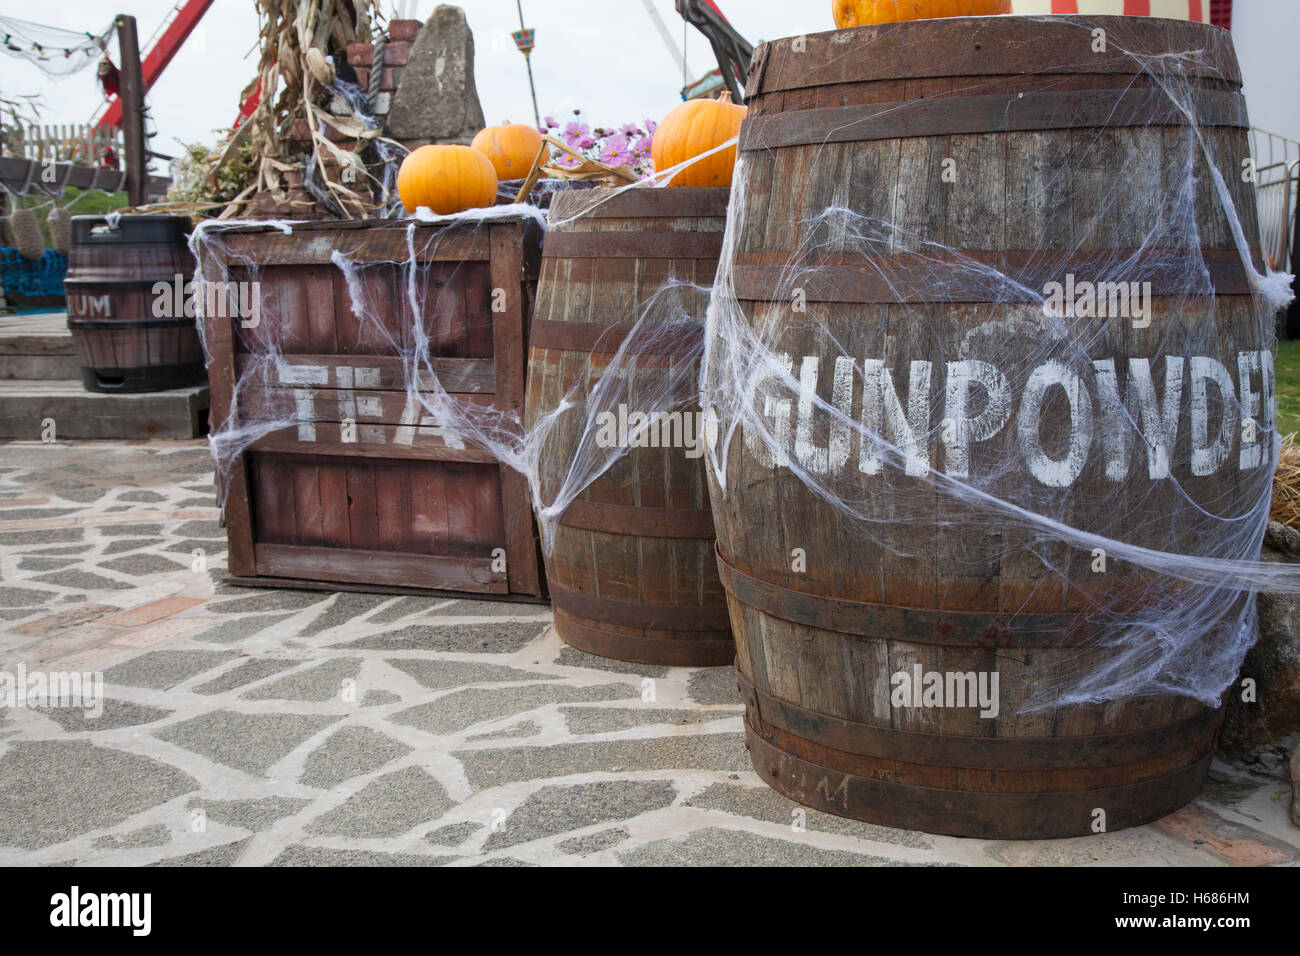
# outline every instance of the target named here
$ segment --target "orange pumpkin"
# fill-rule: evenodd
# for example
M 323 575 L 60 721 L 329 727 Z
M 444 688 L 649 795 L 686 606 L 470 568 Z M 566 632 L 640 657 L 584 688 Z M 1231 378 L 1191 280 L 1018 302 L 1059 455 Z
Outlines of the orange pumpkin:
M 833 0 L 832 7 L 835 24 L 840 28 L 924 19 L 969 16 L 979 16 L 1009 14 L 1011 10 L 1011 0 Z
M 542 146 L 541 134 L 532 126 L 508 123 L 498 126 L 485 128 L 474 137 L 471 147 L 483 153 L 491 162 L 499 179 L 503 180 L 522 179 L 527 176 Z
M 717 100 L 698 99 L 686 101 L 672 110 L 657 128 L 652 141 L 651 154 L 656 170 L 665 170 L 705 153 L 737 135 L 748 108 L 732 103 L 730 93 L 722 93 Z M 686 187 L 730 187 L 736 159 L 735 145 L 694 163 L 677 173 L 667 185 Z
M 406 210 L 411 213 L 423 205 L 439 215 L 447 215 L 473 208 L 491 206 L 496 202 L 498 180 L 492 164 L 481 152 L 463 145 L 427 145 L 417 148 L 404 159 L 399 170 L 397 182 L 399 195 Z

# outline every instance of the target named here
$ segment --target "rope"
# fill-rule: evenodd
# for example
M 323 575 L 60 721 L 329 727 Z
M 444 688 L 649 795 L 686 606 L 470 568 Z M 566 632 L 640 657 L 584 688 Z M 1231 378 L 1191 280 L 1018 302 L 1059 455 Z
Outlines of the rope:
M 372 61 L 367 92 L 367 98 L 372 112 L 376 112 L 375 105 L 380 94 L 383 68 L 383 56 L 387 40 L 387 34 L 381 34 L 376 40 L 373 47 Z

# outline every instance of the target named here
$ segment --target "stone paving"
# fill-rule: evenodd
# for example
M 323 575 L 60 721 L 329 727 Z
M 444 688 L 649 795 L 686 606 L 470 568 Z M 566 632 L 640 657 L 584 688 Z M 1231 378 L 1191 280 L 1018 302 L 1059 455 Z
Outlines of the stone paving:
M 1288 781 L 1218 763 L 1202 796 L 1188 808 L 1150 827 L 1081 839 L 1018 843 L 956 839 L 863 824 L 801 809 L 764 786 L 750 768 L 741 733 L 741 707 L 730 669 L 657 668 L 608 662 L 567 648 L 554 636 L 548 607 L 435 598 L 236 588 L 224 584 L 224 533 L 218 523 L 211 462 L 204 442 L 54 444 L 0 443 L 0 671 L 102 671 L 105 701 L 97 717 L 77 708 L 0 708 L 0 864 L 217 865 L 904 865 L 986 864 L 1296 865 L 1300 832 L 1287 822 Z

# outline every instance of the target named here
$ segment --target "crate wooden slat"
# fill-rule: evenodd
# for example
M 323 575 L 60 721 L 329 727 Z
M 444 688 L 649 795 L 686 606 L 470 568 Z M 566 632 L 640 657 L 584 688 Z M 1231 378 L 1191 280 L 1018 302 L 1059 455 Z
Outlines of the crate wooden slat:
M 230 281 L 258 281 L 259 323 L 246 329 L 240 317 L 205 319 L 214 432 L 246 425 L 269 428 L 244 447 L 225 478 L 230 576 L 236 583 L 392 591 L 440 591 L 527 600 L 545 596 L 536 535 L 525 479 L 471 439 L 439 426 L 407 394 L 408 367 L 403 360 L 421 329 L 428 336 L 431 372 L 457 402 L 489 406 L 522 418 L 528 322 L 540 258 L 540 229 L 530 219 L 512 218 L 476 224 L 418 225 L 410 235 L 405 222 L 296 223 L 288 236 L 274 227 L 250 225 L 223 231 L 200 250 L 201 273 L 214 280 L 226 265 Z M 357 280 L 379 321 L 359 321 L 344 274 L 331 260 L 336 251 L 358 265 Z M 413 315 L 407 296 L 405 264 L 413 247 L 419 264 L 420 310 Z M 421 368 L 416 388 L 430 389 L 431 373 Z

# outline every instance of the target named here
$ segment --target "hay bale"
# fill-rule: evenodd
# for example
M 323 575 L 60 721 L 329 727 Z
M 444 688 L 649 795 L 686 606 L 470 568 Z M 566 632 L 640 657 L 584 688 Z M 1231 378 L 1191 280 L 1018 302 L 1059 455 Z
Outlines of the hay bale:
M 1296 433 L 1283 437 L 1278 466 L 1274 474 L 1270 520 L 1300 531 L 1300 449 L 1295 445 Z

